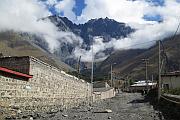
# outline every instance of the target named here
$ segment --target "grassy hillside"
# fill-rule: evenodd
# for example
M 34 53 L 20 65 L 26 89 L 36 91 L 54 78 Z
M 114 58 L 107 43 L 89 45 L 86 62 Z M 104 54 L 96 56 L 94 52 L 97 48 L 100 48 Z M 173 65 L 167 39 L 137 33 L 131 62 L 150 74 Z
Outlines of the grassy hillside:
M 64 63 L 60 61 L 61 60 L 57 58 L 47 51 L 30 42 L 30 40 L 32 36 L 24 35 L 23 36 L 17 33 L 10 31 L 6 32 L 1 32 L 0 35 L 0 53 L 1 53 L 5 56 L 32 56 L 37 58 L 52 65 L 56 67 L 64 70 L 67 71 L 73 69 Z

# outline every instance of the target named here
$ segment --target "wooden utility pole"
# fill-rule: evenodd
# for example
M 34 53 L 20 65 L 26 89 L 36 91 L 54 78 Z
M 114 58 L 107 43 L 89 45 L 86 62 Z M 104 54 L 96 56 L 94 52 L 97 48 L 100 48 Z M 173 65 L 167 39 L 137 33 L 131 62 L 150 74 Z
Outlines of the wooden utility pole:
M 113 87 L 113 83 L 112 72 L 112 63 L 111 65 L 111 87 Z
M 91 86 L 92 84 L 91 91 L 91 102 L 93 102 L 93 81 L 94 67 L 94 57 L 93 46 L 93 42 L 92 45 L 92 58 L 91 71 Z
M 161 49 L 160 42 L 161 42 L 159 39 L 158 44 L 158 53 L 159 51 L 158 56 L 158 102 L 159 102 L 161 95 Z
M 77 67 L 78 75 L 78 79 L 80 79 L 80 67 L 81 57 L 80 55 L 78 62 L 78 69 Z
M 146 71 L 145 69 L 145 74 L 146 86 L 146 90 L 148 90 L 148 63 L 149 59 L 142 59 L 145 63 L 145 67 Z
M 111 87 L 115 86 L 112 84 L 114 84 L 113 79 L 113 65 L 117 64 L 116 63 L 112 63 L 111 66 Z
M 91 71 L 91 84 L 93 84 L 93 77 L 94 69 L 93 71 L 94 67 L 93 69 L 94 65 L 94 58 L 93 47 L 93 43 L 92 45 L 92 58 Z

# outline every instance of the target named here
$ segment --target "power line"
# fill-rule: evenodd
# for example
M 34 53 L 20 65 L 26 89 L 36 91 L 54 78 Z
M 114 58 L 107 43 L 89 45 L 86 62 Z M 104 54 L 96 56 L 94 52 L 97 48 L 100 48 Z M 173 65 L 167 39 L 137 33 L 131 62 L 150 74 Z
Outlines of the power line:
M 160 43 L 162 47 L 163 52 L 162 52 L 161 56 L 162 54 L 162 58 L 164 58 L 166 62 L 166 65 L 164 66 L 166 66 L 168 70 L 164 72 L 167 72 L 170 68 L 169 61 L 167 55 L 165 51 L 165 49 L 164 45 L 162 41 L 160 41 Z M 180 20 L 179 23 L 175 32 L 174 33 L 173 37 L 172 37 L 171 41 L 175 40 L 176 36 L 180 26 Z
M 172 38 L 173 41 L 176 37 L 176 35 L 179 29 L 180 25 L 180 20 L 179 23 L 175 32 Z
M 121 48 L 123 49 L 132 47 L 145 44 L 153 42 L 157 42 L 159 40 L 152 40 L 150 41 L 144 42 L 132 45 L 124 47 L 125 48 Z

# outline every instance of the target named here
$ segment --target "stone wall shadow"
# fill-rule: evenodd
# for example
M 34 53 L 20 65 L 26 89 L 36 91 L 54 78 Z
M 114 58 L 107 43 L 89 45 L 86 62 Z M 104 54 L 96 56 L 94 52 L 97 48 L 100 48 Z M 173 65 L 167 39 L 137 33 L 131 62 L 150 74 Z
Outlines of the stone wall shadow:
M 180 120 L 180 105 L 178 104 L 173 103 L 168 101 L 161 98 L 159 103 L 158 104 L 157 95 L 158 91 L 157 89 L 153 89 L 149 91 L 149 93 L 145 96 L 145 100 L 148 100 L 155 110 L 159 111 L 158 114 L 160 119 L 162 119 L 163 116 L 165 120 Z

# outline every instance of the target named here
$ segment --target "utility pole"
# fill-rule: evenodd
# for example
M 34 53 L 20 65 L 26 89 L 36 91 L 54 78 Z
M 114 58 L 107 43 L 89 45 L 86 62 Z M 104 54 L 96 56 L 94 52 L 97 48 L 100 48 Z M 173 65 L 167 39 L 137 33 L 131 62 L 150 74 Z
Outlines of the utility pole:
M 94 67 L 94 58 L 93 45 L 93 41 L 92 43 L 92 52 L 91 50 L 92 54 L 92 58 L 91 69 L 91 86 L 92 84 L 91 90 L 92 88 L 91 93 L 91 102 L 93 102 L 93 81 Z
M 77 69 L 78 73 L 78 79 L 80 79 L 80 68 L 81 56 L 80 56 L 78 61 L 78 65 Z
M 149 59 L 142 59 L 145 63 L 145 67 L 146 71 L 145 69 L 145 74 L 146 86 L 146 90 L 148 90 L 148 63 Z
M 92 58 L 91 71 L 91 84 L 93 84 L 93 75 L 94 69 L 93 71 L 94 63 L 94 59 L 93 46 L 93 42 L 92 44 Z
M 158 82 L 158 102 L 159 102 L 161 95 L 161 45 L 160 47 L 161 42 L 160 44 L 161 41 L 159 39 L 158 44 L 158 79 L 159 77 Z
M 113 83 L 112 76 L 112 63 L 111 65 L 111 87 L 113 87 Z
M 111 64 L 111 87 L 113 87 L 113 67 L 112 69 L 113 65 L 117 64 L 116 63 L 112 63 L 114 64 Z

